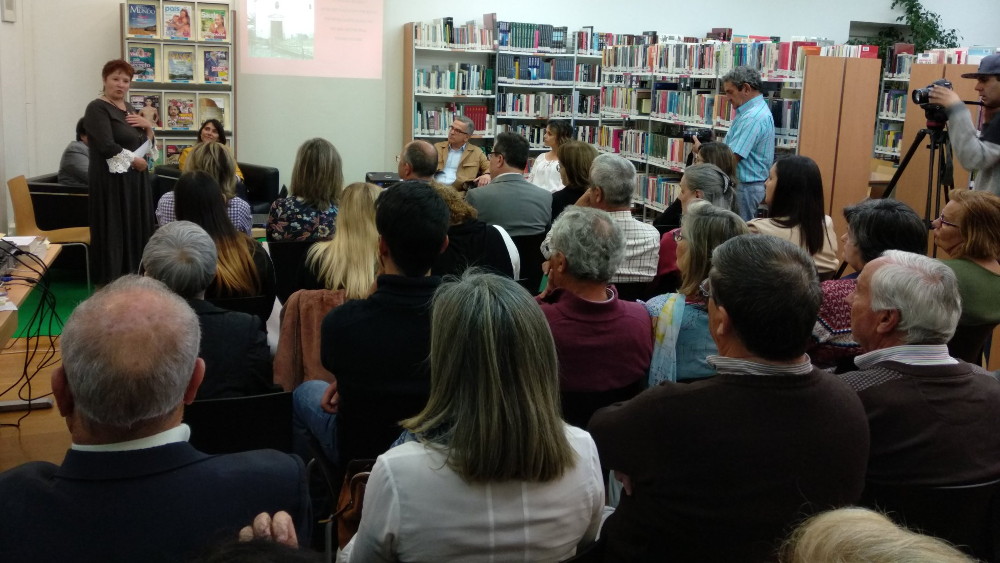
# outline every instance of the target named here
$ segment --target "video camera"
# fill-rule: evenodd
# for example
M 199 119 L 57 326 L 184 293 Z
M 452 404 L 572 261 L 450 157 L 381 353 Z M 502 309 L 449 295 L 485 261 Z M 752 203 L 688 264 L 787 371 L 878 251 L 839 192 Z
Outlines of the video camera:
M 710 129 L 696 128 L 685 128 L 682 133 L 684 142 L 693 143 L 695 136 L 701 144 L 711 142 L 713 139 L 713 134 Z
M 941 104 L 930 103 L 929 96 L 933 87 L 938 86 L 953 89 L 953 85 L 948 79 L 939 79 L 926 87 L 921 89 L 915 89 L 911 94 L 912 101 L 921 106 L 924 110 L 929 126 L 933 127 L 932 123 L 937 124 L 942 128 L 947 121 L 949 116 Z

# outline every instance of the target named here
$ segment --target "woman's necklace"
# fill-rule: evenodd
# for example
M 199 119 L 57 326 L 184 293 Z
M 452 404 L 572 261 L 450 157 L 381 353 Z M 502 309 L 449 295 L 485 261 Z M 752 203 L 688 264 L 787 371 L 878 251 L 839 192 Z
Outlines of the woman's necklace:
M 101 97 L 108 103 L 112 105 L 121 111 L 127 114 L 127 110 L 124 106 L 124 101 L 121 106 L 116 102 L 112 100 L 106 95 L 102 94 Z

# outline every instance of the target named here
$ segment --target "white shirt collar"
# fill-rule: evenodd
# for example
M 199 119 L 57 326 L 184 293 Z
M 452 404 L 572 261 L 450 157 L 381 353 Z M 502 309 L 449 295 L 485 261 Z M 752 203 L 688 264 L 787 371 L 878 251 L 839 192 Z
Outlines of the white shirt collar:
M 855 357 L 854 362 L 859 369 L 868 369 L 881 362 L 894 361 L 908 365 L 917 366 L 950 365 L 957 364 L 957 360 L 949 356 L 947 344 L 929 345 L 911 345 L 894 346 L 876 350 Z
M 71 444 L 71 449 L 80 451 L 99 452 L 111 452 L 128 451 L 152 448 L 178 442 L 187 442 L 190 437 L 190 427 L 183 423 L 175 427 L 153 435 L 139 439 L 116 443 L 91 445 Z

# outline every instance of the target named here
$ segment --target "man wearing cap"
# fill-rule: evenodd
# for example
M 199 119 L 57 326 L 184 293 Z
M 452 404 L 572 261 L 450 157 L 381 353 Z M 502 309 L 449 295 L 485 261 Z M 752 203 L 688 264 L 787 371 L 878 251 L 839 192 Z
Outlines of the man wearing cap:
M 1000 118 L 996 117 L 1000 104 L 1000 54 L 985 56 L 980 63 L 978 72 L 963 74 L 962 78 L 972 78 L 978 80 L 975 89 L 979 93 L 986 120 L 981 135 L 978 135 L 972 116 L 959 96 L 952 89 L 936 86 L 932 88 L 929 98 L 929 102 L 939 104 L 945 107 L 949 117 L 950 138 L 954 153 L 960 163 L 967 169 L 976 171 L 975 182 L 975 189 L 987 191 L 1000 195 Z

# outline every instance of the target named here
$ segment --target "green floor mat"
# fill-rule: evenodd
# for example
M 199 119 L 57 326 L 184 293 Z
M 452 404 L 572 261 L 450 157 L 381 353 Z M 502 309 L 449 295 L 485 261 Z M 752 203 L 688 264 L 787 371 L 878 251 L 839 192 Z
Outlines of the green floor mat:
M 54 298 L 55 310 L 50 304 L 41 302 L 44 292 L 41 286 L 36 286 L 30 293 L 18 312 L 18 327 L 15 337 L 20 338 L 31 336 L 55 336 L 61 334 L 62 324 L 77 305 L 89 296 L 85 272 L 81 269 L 51 268 L 42 280 Z

